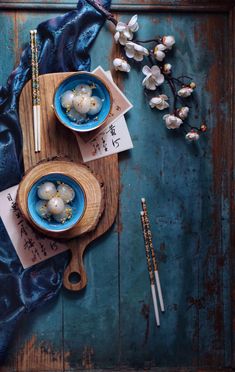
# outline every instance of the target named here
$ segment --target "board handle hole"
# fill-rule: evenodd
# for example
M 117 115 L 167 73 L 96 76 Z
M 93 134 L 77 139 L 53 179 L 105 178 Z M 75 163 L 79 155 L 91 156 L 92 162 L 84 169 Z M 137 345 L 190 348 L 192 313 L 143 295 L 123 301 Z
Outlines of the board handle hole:
M 77 284 L 81 281 L 81 277 L 79 273 L 77 272 L 72 272 L 71 274 L 70 272 L 69 278 L 69 282 L 73 284 Z

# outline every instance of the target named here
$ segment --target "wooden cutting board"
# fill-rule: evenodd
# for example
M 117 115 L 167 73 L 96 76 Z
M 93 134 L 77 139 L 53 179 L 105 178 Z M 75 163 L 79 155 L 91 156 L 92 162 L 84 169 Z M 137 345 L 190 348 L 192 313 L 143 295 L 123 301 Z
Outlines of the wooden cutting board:
M 77 163 L 81 163 L 82 161 L 76 138 L 77 134 L 58 122 L 55 116 L 53 108 L 53 99 L 54 93 L 60 82 L 69 76 L 75 73 L 57 73 L 42 75 L 39 78 L 40 82 L 41 104 L 41 152 L 35 154 L 34 150 L 32 105 L 31 82 L 30 80 L 23 89 L 20 97 L 19 108 L 20 121 L 23 134 L 23 155 L 25 171 L 34 166 L 44 159 L 51 159 L 59 156 L 68 158 Z M 67 289 L 74 290 L 80 290 L 86 286 L 87 282 L 87 278 L 83 263 L 83 255 L 85 250 L 89 244 L 91 242 L 106 232 L 114 222 L 117 211 L 118 202 L 119 186 L 118 155 L 117 154 L 86 163 L 93 172 L 101 178 L 104 184 L 105 209 L 96 228 L 92 231 L 82 236 L 73 239 L 67 242 L 69 250 L 70 248 L 72 255 L 70 263 L 64 273 L 64 285 Z M 71 281 L 72 273 L 76 273 L 78 280 Z

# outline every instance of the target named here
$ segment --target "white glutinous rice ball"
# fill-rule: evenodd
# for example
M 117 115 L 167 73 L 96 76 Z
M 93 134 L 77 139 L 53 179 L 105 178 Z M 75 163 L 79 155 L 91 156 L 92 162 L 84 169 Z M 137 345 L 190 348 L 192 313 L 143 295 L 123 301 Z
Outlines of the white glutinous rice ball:
M 69 203 L 70 202 L 74 199 L 75 195 L 75 192 L 72 187 L 66 184 L 62 183 L 57 187 L 57 191 L 59 195 L 58 196 L 62 198 L 65 203 Z
M 65 221 L 70 219 L 72 216 L 72 207 L 70 205 L 66 204 L 65 203 L 64 210 L 60 213 L 53 216 L 53 217 L 56 221 L 60 223 L 64 223 Z
M 45 200 L 49 200 L 56 195 L 57 190 L 56 189 L 55 185 L 51 182 L 43 182 L 38 188 L 38 197 L 41 199 Z
M 47 201 L 43 200 L 39 200 L 36 204 L 36 211 L 39 216 L 46 219 L 47 218 L 51 215 L 50 214 L 48 210 Z
M 75 108 L 72 108 L 67 114 L 67 115 L 71 121 L 78 122 L 76 123 L 83 122 L 85 120 L 86 116 L 85 114 L 82 115 L 75 110 Z
M 52 214 L 54 215 L 59 214 L 63 212 L 65 206 L 64 203 L 63 199 L 59 197 L 54 197 L 48 201 L 48 211 Z
M 73 105 L 74 94 L 71 90 L 67 90 L 69 91 L 64 92 L 61 97 L 61 99 L 60 97 L 62 107 L 68 109 L 66 110 L 70 110 L 70 109 Z
M 92 90 L 90 86 L 86 84 L 78 84 L 75 89 L 75 94 L 80 95 L 85 95 L 89 97 L 92 95 Z
M 101 99 L 97 96 L 92 96 L 90 100 L 90 108 L 88 112 L 88 115 L 95 115 L 99 113 L 102 107 L 102 103 L 103 104 Z
M 89 96 L 83 95 L 79 95 L 75 96 L 73 101 L 73 105 L 76 111 L 80 114 L 86 114 L 90 109 L 90 104 L 91 98 Z

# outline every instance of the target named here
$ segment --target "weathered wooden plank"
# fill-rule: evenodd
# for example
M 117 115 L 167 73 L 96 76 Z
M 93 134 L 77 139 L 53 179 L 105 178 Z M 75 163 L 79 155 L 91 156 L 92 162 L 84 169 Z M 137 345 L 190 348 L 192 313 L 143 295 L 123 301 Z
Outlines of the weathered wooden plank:
M 15 55 L 17 48 L 18 43 L 17 26 L 15 12 L 7 13 L 9 12 L 2 12 L 0 15 L 0 23 L 1 29 L 5 29 L 9 32 L 0 33 L 0 42 L 3 47 L 0 52 L 0 85 L 5 85 L 8 76 L 14 68 L 15 60 Z
M 80 368 L 86 369 L 95 367 L 104 368 L 113 368 L 118 365 L 119 325 L 118 302 L 118 248 L 117 243 L 118 237 L 117 233 L 112 229 L 106 236 L 91 246 L 85 257 L 85 265 L 89 279 L 87 287 L 82 293 L 73 293 L 64 292 L 63 296 L 64 300 L 64 348 L 68 355 L 65 359 L 65 371 L 76 371 Z
M 85 267 L 87 272 L 88 282 L 87 288 L 80 294 L 64 292 L 64 348 L 69 354 L 65 361 L 65 371 L 76 371 L 80 368 L 86 369 L 95 367 L 102 368 L 113 368 L 118 365 L 119 353 L 118 355 L 119 339 L 119 299 L 118 276 L 118 237 L 117 228 L 115 225 L 105 236 L 92 244 L 85 257 Z M 110 50 L 112 50 L 112 41 L 109 30 L 105 27 L 99 35 L 92 49 L 91 55 L 92 69 L 101 64 L 105 70 L 110 69 Z
M 10 349 L 8 358 L 5 364 L 0 371 L 22 372 L 63 371 L 64 360 L 63 347 L 63 302 L 62 295 L 51 303 L 36 311 L 26 315 L 26 317 L 21 321 L 16 333 Z
M 230 106 L 230 118 L 228 134 L 229 138 L 229 146 L 227 146 L 228 156 L 229 161 L 228 164 L 229 173 L 231 176 L 230 181 L 227 185 L 227 191 L 229 196 L 230 202 L 229 210 L 230 214 L 230 241 L 231 251 L 229 256 L 230 264 L 231 275 L 230 279 L 231 285 L 231 312 L 232 322 L 230 326 L 230 333 L 232 341 L 232 367 L 235 368 L 235 340 L 234 336 L 235 328 L 235 289 L 234 285 L 235 281 L 235 273 L 234 269 L 235 265 L 235 249 L 234 251 L 235 243 L 235 206 L 234 199 L 235 201 L 234 178 L 235 154 L 234 148 L 235 128 L 234 124 L 235 116 L 235 68 L 234 64 L 235 52 L 235 6 L 230 13 L 229 22 L 229 41 L 229 77 L 228 79 L 230 88 L 229 90 Z
M 206 74 L 205 89 L 208 95 L 206 107 L 211 111 L 207 114 L 211 129 L 210 141 L 208 143 L 208 150 L 205 155 L 206 161 L 205 175 L 208 186 L 204 185 L 202 197 L 203 204 L 202 215 L 202 221 L 206 221 L 200 235 L 200 245 L 204 247 L 200 257 L 200 278 L 199 297 L 202 301 L 202 308 L 200 312 L 199 338 L 200 348 L 200 364 L 205 365 L 212 365 L 223 366 L 231 362 L 230 344 L 227 320 L 230 316 L 228 309 L 231 305 L 230 300 L 230 289 L 228 276 L 229 270 L 228 265 L 229 243 L 225 241 L 224 233 L 229 227 L 229 223 L 225 215 L 226 204 L 223 183 L 228 174 L 227 170 L 226 143 L 225 127 L 229 126 L 227 84 L 228 59 L 226 55 L 228 36 L 228 19 L 221 17 L 216 19 L 212 17 L 197 28 L 197 34 L 203 36 L 198 45 L 206 45 L 209 55 L 209 60 L 205 70 Z M 218 24 L 223 33 L 223 43 L 217 29 Z M 223 64 L 219 65 L 214 61 L 223 60 Z M 203 328 L 203 324 L 207 324 L 207 331 Z M 225 77 L 222 81 L 217 79 L 221 76 Z M 222 155 L 217 157 L 219 151 Z M 221 45 L 219 49 L 215 46 Z
M 62 369 L 63 363 L 61 359 L 54 360 L 53 352 L 48 352 L 51 350 L 52 340 L 54 336 L 54 329 L 57 329 L 57 336 L 54 344 L 55 350 L 60 350 L 62 346 L 62 317 L 61 308 L 62 300 L 60 299 L 51 304 L 47 304 L 43 309 L 39 309 L 36 313 L 31 314 L 21 321 L 11 346 L 9 356 L 4 368 L 4 370 L 13 371 L 26 371 L 33 367 L 33 361 L 38 371 L 43 365 L 46 369 L 46 365 L 50 364 L 52 369 L 56 366 Z M 1 15 L 1 30 L 5 32 L 0 32 L 1 44 L 2 46 L 0 67 L 1 71 L 1 83 L 5 84 L 7 77 L 18 61 L 22 45 L 28 40 L 29 30 L 36 17 L 38 24 L 40 17 L 33 15 L 31 19 L 32 23 L 22 31 L 23 22 L 28 18 L 28 14 L 24 14 L 16 12 L 3 12 Z
M 166 14 L 151 16 L 140 16 L 140 23 L 145 24 L 143 35 L 175 33 L 177 42 L 173 68 L 175 76 L 183 74 L 196 77 L 198 97 L 201 107 L 199 112 L 193 111 L 192 118 L 198 122 L 207 118 L 209 126 L 208 135 L 196 146 L 191 146 L 185 143 L 183 138 L 165 129 L 162 119 L 162 113 L 151 113 L 136 85 L 141 83 L 141 75 L 133 72 L 125 83 L 125 88 L 131 100 L 139 103 L 129 116 L 130 129 L 134 140 L 135 149 L 131 153 L 121 164 L 121 181 L 123 185 L 121 197 L 121 212 L 123 228 L 120 238 L 120 263 L 122 362 L 127 364 L 135 362 L 139 368 L 144 368 L 144 361 L 161 366 L 200 365 L 217 366 L 231 363 L 231 342 L 229 332 L 230 287 L 228 277 L 229 270 L 226 255 L 229 245 L 225 238 L 228 233 L 228 221 L 226 217 L 221 225 L 222 189 L 222 177 L 227 177 L 228 173 L 222 170 L 222 164 L 226 163 L 225 153 L 226 145 L 222 141 L 222 136 L 229 119 L 226 109 L 227 102 L 225 94 L 227 87 L 226 73 L 227 65 L 226 52 L 228 45 L 219 38 L 227 39 L 227 17 L 223 15 L 175 15 L 170 17 Z M 149 202 L 150 214 L 153 220 L 153 230 L 160 259 L 160 273 L 165 294 L 167 312 L 162 317 L 162 325 L 159 330 L 154 328 L 154 319 L 148 282 L 147 271 L 144 267 L 144 254 L 138 214 L 140 206 L 139 201 L 143 193 Z M 150 326 L 148 342 L 144 344 L 145 325 L 146 321 L 141 313 L 141 306 L 147 302 L 150 306 Z M 225 76 L 225 80 L 221 81 L 218 76 Z M 214 283 L 210 294 L 208 287 Z M 223 66 L 215 62 L 223 60 Z M 128 276 L 133 279 L 126 282 Z M 223 202 L 224 214 L 226 206 Z M 223 233 L 223 241 L 219 238 Z M 219 24 L 220 36 L 217 31 Z
M 135 146 L 129 157 L 121 166 L 121 181 L 124 186 L 121 196 L 121 212 L 123 228 L 120 239 L 121 252 L 120 256 L 121 310 L 122 361 L 128 364 L 135 363 L 136 367 L 143 368 L 147 365 L 167 366 L 194 365 L 196 352 L 193 338 L 194 330 L 194 320 L 197 314 L 194 306 L 189 306 L 188 297 L 197 297 L 197 267 L 194 263 L 195 239 L 190 238 L 190 232 L 184 233 L 190 226 L 190 220 L 195 220 L 195 208 L 191 210 L 190 199 L 197 191 L 198 168 L 197 149 L 189 147 L 181 136 L 166 130 L 162 118 L 163 114 L 151 111 L 141 89 L 141 81 L 143 77 L 140 72 L 132 72 L 125 88 L 132 102 L 139 102 L 130 114 L 129 123 Z M 194 55 L 190 54 L 192 34 L 188 32 L 192 26 L 193 18 L 178 16 L 170 17 L 166 14 L 161 15 L 141 16 L 140 23 L 144 25 L 143 38 L 155 34 L 175 34 L 177 43 L 175 57 L 171 59 L 175 76 L 181 75 L 183 70 L 185 74 L 195 75 L 194 66 Z M 146 197 L 149 207 L 149 211 L 160 264 L 160 273 L 167 312 L 161 318 L 161 329 L 156 329 L 151 299 L 144 249 L 139 220 L 140 200 L 142 196 Z M 148 305 L 150 310 L 150 317 L 144 312 Z M 134 279 L 125 284 L 127 276 Z

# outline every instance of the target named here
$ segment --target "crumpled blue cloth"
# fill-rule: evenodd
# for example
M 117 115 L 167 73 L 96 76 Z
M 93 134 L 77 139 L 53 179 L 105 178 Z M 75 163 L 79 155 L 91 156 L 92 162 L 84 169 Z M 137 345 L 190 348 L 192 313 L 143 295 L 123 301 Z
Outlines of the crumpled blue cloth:
M 53 298 L 58 292 L 61 286 L 63 272 L 68 260 L 68 252 L 64 253 L 26 270 L 22 266 L 1 220 L 0 221 L 0 362 L 2 362 L 15 328 L 23 314 L 32 310 Z M 66 71 L 85 70 L 90 70 L 90 58 L 88 52 L 104 21 L 104 17 L 84 0 L 79 0 L 76 10 L 42 23 L 38 27 L 39 70 L 41 74 Z M 19 183 L 23 174 L 22 155 L 22 139 L 18 113 L 18 101 L 20 93 L 24 85 L 31 77 L 31 52 L 28 45 L 23 53 L 18 67 L 13 71 L 8 80 L 6 87 L 0 87 L 0 191 Z M 103 4 L 108 10 L 111 0 L 103 0 Z

